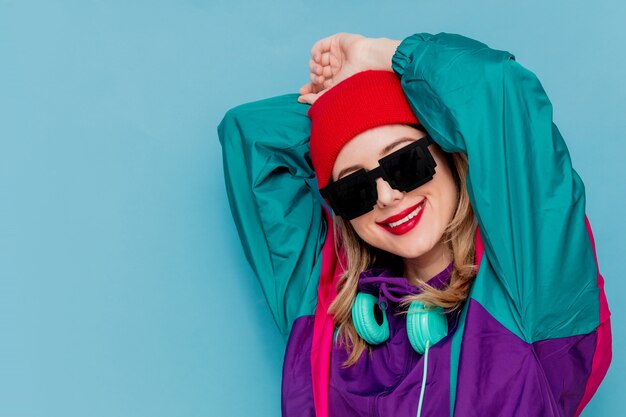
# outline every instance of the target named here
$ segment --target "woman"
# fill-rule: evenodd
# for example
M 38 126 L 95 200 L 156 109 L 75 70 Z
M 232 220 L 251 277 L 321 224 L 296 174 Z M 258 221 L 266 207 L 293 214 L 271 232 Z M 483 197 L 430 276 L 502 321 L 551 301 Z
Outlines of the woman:
M 595 257 L 592 233 L 584 211 L 584 185 L 572 167 L 564 141 L 552 121 L 551 106 L 536 76 L 515 62 L 513 55 L 456 34 L 414 34 L 401 42 L 341 33 L 317 42 L 312 49 L 311 82 L 300 89 L 302 96 L 286 95 L 243 105 L 229 111 L 219 127 L 229 200 L 246 255 L 260 281 L 280 329 L 289 336 L 283 371 L 283 415 L 303 416 L 573 416 L 579 414 L 595 392 L 609 366 L 611 355 L 610 315 Z

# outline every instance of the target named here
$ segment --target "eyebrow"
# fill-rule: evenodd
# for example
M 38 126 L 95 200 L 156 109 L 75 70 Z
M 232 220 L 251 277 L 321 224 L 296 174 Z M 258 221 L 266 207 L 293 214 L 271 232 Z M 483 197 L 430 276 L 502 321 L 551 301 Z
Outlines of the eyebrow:
M 395 141 L 383 148 L 379 154 L 381 158 L 391 150 L 400 144 L 404 143 L 408 141 L 418 140 L 414 138 L 404 137 Z M 354 171 L 363 167 L 360 165 L 354 165 L 344 169 L 340 171 L 337 177 L 339 179 L 345 174 L 351 171 Z

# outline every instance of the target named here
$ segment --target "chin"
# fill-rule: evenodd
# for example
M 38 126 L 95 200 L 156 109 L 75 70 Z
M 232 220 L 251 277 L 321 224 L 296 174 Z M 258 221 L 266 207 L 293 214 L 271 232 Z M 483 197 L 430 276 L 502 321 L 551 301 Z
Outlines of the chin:
M 418 258 L 423 255 L 429 251 L 429 249 L 413 249 L 408 250 L 404 249 L 395 254 L 405 259 L 413 259 Z
M 429 239 L 425 239 L 418 237 L 411 237 L 407 236 L 409 244 L 405 244 L 401 246 L 395 245 L 387 251 L 403 258 L 409 259 L 413 259 L 418 258 L 423 255 L 431 251 L 435 246 L 437 240 Z

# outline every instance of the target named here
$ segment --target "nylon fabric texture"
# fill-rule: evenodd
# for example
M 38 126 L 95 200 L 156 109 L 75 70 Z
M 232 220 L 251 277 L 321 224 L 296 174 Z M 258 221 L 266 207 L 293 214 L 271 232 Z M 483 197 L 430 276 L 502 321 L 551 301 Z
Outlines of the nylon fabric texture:
M 596 259 L 592 231 L 585 213 L 585 186 L 572 166 L 566 144 L 552 119 L 552 106 L 537 76 L 516 62 L 514 55 L 460 35 L 415 33 L 402 41 L 391 61 L 413 112 L 436 142 L 445 152 L 462 152 L 468 156 L 467 188 L 478 223 L 476 242 L 485 251 L 477 258 L 478 272 L 461 313 L 449 318 L 448 336 L 429 348 L 427 375 L 424 379 L 424 357 L 413 350 L 408 341 L 403 316 L 389 315 L 390 339 L 346 370 L 340 366 L 348 354 L 333 340 L 333 318 L 325 311 L 335 295 L 341 264 L 332 246 L 331 216 L 319 193 L 308 150 L 309 121 L 306 115 L 309 106 L 297 102 L 298 94 L 288 94 L 238 106 L 226 114 L 218 129 L 223 151 L 227 193 L 246 257 L 252 266 L 281 332 L 289 337 L 283 367 L 282 416 L 412 416 L 416 416 L 421 388 L 425 388 L 421 415 L 434 417 L 521 416 L 577 417 L 606 374 L 611 358 L 610 315 Z M 384 281 L 392 275 L 389 270 L 365 272 Z M 450 276 L 447 268 L 432 279 L 445 285 Z

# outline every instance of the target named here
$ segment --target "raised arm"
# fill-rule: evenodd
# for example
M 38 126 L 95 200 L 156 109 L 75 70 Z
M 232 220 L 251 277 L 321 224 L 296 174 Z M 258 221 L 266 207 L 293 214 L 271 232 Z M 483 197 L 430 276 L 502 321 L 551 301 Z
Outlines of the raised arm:
M 414 112 L 438 144 L 447 152 L 462 152 L 469 156 L 467 183 L 471 201 L 479 222 L 488 262 L 480 272 L 491 287 L 474 286 L 473 296 L 512 331 L 527 342 L 591 332 L 599 325 L 600 280 L 589 235 L 586 226 L 584 184 L 572 166 L 566 145 L 552 119 L 551 103 L 536 76 L 516 62 L 512 54 L 492 49 L 480 42 L 459 35 L 419 33 L 400 41 L 384 38 L 369 39 L 341 33 L 318 41 L 311 50 L 311 82 L 300 89 L 302 101 L 312 103 L 336 83 L 356 72 L 369 69 L 384 69 L 396 72 Z
M 309 138 L 310 122 L 306 113 L 308 106 L 298 103 L 296 94 L 289 94 L 240 105 L 228 111 L 217 128 L 222 150 L 226 189 L 232 213 L 246 257 L 260 283 L 280 332 L 287 338 L 293 322 L 298 316 L 314 314 L 321 266 L 321 249 L 326 233 L 326 226 L 317 192 L 317 186 L 309 155 Z
M 402 41 L 392 59 L 392 68 L 401 78 L 404 90 L 415 113 L 436 141 L 445 151 L 467 153 L 469 161 L 467 183 L 471 201 L 478 219 L 489 264 L 484 282 L 493 282 L 491 288 L 477 288 L 474 296 L 512 331 L 528 342 L 592 332 L 599 325 L 599 301 L 598 274 L 591 242 L 586 225 L 584 184 L 572 166 L 565 142 L 552 120 L 552 106 L 537 77 L 519 64 L 511 53 L 492 49 L 481 43 L 462 36 L 442 33 L 437 35 L 416 34 Z

